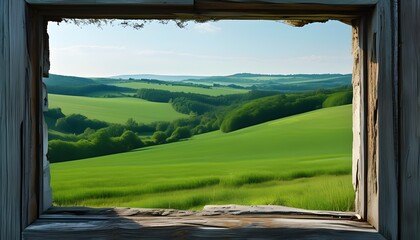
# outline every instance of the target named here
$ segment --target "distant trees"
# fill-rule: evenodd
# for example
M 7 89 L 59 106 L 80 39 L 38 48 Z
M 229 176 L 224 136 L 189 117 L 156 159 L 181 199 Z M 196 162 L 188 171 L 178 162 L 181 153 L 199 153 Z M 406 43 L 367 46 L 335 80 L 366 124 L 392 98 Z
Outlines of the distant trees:
M 68 95 L 79 96 L 90 96 L 95 94 L 107 92 L 107 97 L 113 96 L 113 94 L 121 94 L 119 93 L 124 92 L 128 93 L 129 92 L 134 94 L 135 90 L 131 88 L 126 88 L 109 85 L 101 84 L 92 84 L 90 85 L 76 85 L 72 86 L 64 85 L 66 86 L 58 85 L 53 85 L 48 87 L 48 89 L 49 93 L 56 94 Z
M 222 123 L 220 129 L 224 132 L 229 132 L 261 123 L 272 120 L 305 112 L 321 108 L 326 105 L 333 106 L 333 104 L 341 105 L 351 103 L 350 99 L 353 94 L 349 91 L 334 93 L 328 93 L 332 90 L 318 90 L 318 91 L 306 93 L 282 94 L 257 99 L 244 104 L 227 114 Z M 329 99 L 326 104 L 325 101 Z
M 151 124 L 137 123 L 133 118 L 129 118 L 126 122 L 124 126 L 125 128 L 134 132 L 140 133 L 151 132 L 155 131 L 155 127 Z
M 192 136 L 191 131 L 189 127 L 177 127 L 175 130 L 167 140 L 167 142 L 174 142 L 179 140 L 182 139 L 188 138 Z
M 80 114 L 72 114 L 66 117 L 63 117 L 57 120 L 55 126 L 57 129 L 65 132 L 77 134 L 83 133 L 86 128 L 97 129 L 103 128 L 108 126 L 108 123 L 101 121 L 88 119 L 87 117 Z
M 65 116 L 62 112 L 61 108 L 51 108 L 46 112 L 44 112 L 44 116 L 45 120 L 48 125 L 49 128 L 54 127 L 58 119 L 65 117 Z
M 352 90 L 347 90 L 349 91 L 345 91 L 333 93 L 329 95 L 327 99 L 323 102 L 323 107 L 325 108 L 330 107 L 343 105 L 352 103 L 353 94 Z
M 134 132 L 126 130 L 119 138 L 120 139 L 115 139 L 116 141 L 121 143 L 124 149 L 124 151 L 129 151 L 133 149 L 139 148 L 144 146 L 144 144 L 141 140 Z
M 46 113 L 45 111 L 44 116 L 49 118 L 57 120 L 57 119 L 65 117 L 65 116 L 62 112 L 61 108 L 53 108 L 49 109 Z
M 273 96 L 261 98 L 251 101 L 235 109 L 225 117 L 220 127 L 223 132 L 229 132 L 279 118 L 284 117 L 317 109 L 322 107 L 322 104 L 327 97 L 327 95 L 322 93 L 314 93 L 310 94 L 281 94 Z
M 197 101 L 191 100 L 187 98 L 183 97 L 177 97 L 171 102 L 172 106 L 176 111 L 181 113 L 188 114 L 192 113 L 200 115 L 213 110 L 215 106 Z
M 153 133 L 152 138 L 156 144 L 162 144 L 166 142 L 166 140 L 167 136 L 165 132 L 161 131 L 157 131 Z
M 89 135 L 87 139 L 82 139 L 75 141 L 53 140 L 49 141 L 49 146 L 48 157 L 51 162 L 59 162 L 79 159 L 92 157 L 111 154 L 124 152 L 144 146 L 143 142 L 134 132 L 127 130 L 123 131 L 121 134 L 116 136 L 120 132 L 119 128 L 113 127 L 103 128 Z
M 234 104 L 239 104 L 251 100 L 263 97 L 268 96 L 279 94 L 278 92 L 264 91 L 251 91 L 247 93 L 239 94 L 233 94 L 216 96 L 212 96 L 201 94 L 194 93 L 176 92 L 171 92 L 166 90 L 150 89 L 139 89 L 135 95 L 135 97 L 150 101 L 157 102 L 167 102 L 171 104 L 175 110 L 181 113 L 188 114 L 193 113 L 199 115 L 217 110 L 215 108 L 230 106 Z
M 152 89 L 140 89 L 136 92 L 135 97 L 143 99 L 150 101 L 157 102 L 168 102 L 173 98 L 177 96 L 172 92 L 164 90 Z

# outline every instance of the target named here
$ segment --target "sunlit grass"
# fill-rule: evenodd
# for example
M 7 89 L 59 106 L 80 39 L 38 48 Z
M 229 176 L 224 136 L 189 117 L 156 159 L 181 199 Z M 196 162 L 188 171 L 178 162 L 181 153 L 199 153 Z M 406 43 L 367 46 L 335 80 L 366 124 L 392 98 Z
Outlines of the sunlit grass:
M 242 204 L 246 205 L 263 204 L 283 205 L 302 208 L 346 211 L 353 209 L 354 195 L 351 182 L 351 105 L 319 110 L 262 124 L 230 133 L 213 132 L 196 136 L 189 140 L 135 150 L 131 152 L 51 165 L 52 183 L 55 204 L 60 206 L 77 205 L 99 207 L 143 207 L 189 209 L 198 209 L 208 204 Z
M 239 187 L 217 184 L 217 180 L 208 182 L 208 185 L 204 184 L 188 184 L 173 188 L 169 185 L 160 189 L 147 187 L 141 191 L 137 187 L 119 188 L 104 188 L 80 194 L 74 193 L 68 196 L 64 195 L 58 196 L 55 200 L 61 202 L 61 205 L 77 205 L 103 207 L 119 206 L 130 207 L 163 208 L 188 209 L 201 209 L 204 205 L 215 204 L 269 205 L 282 205 L 308 209 L 347 211 L 353 210 L 354 204 L 354 192 L 351 185 L 351 175 L 344 175 L 340 176 L 330 175 L 323 175 L 309 178 L 301 178 L 287 181 L 271 181 L 255 184 L 245 184 Z
M 138 122 L 143 123 L 148 123 L 156 121 L 171 121 L 176 119 L 188 117 L 187 115 L 176 112 L 169 103 L 164 103 L 150 102 L 145 100 L 134 98 L 102 98 L 86 97 L 49 94 L 49 98 L 50 108 L 55 108 L 60 107 L 65 115 L 76 113 L 81 114 L 91 119 L 96 119 L 113 123 L 125 123 L 130 118 L 132 118 Z

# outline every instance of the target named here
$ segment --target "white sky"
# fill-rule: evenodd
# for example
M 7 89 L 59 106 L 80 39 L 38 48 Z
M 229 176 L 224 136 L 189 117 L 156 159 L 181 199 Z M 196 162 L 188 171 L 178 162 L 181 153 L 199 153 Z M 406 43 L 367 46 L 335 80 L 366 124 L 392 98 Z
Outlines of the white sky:
M 302 28 L 293 27 L 274 21 L 222 21 L 202 23 L 190 23 L 184 28 L 178 28 L 174 23 L 162 24 L 155 22 L 147 24 L 143 29 L 136 30 L 119 26 L 106 26 L 101 29 L 93 25 L 80 27 L 65 23 L 50 23 L 48 29 L 50 36 L 51 62 L 51 73 L 90 77 L 104 77 L 127 74 L 207 75 L 226 75 L 243 72 L 252 73 L 282 74 L 305 73 L 351 73 L 352 67 L 351 44 L 351 27 L 335 21 L 311 24 Z

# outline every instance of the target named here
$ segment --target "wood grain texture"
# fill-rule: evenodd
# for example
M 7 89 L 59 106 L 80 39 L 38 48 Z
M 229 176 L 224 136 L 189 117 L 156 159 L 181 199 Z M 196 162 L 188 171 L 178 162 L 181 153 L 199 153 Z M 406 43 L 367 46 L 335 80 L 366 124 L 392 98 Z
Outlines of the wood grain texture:
M 171 216 L 175 217 L 190 216 L 234 216 L 241 215 L 264 214 L 274 214 L 287 216 L 291 216 L 320 217 L 347 219 L 358 219 L 354 212 L 321 211 L 313 210 L 307 210 L 303 209 L 272 205 L 265 205 L 245 206 L 231 204 L 233 205 L 207 205 L 200 211 L 187 210 L 165 209 L 139 208 L 99 208 L 77 207 L 52 207 L 41 216 L 47 219 L 47 216 L 54 217 L 60 215 L 69 216 L 73 215 L 82 216 L 105 216 L 109 217 L 114 216 L 124 216 L 122 217 L 131 216 Z
M 378 77 L 377 48 L 377 42 L 378 20 L 377 11 L 374 11 L 368 20 L 366 34 L 366 40 L 365 51 L 367 55 L 367 73 L 366 85 L 367 89 L 366 108 L 366 118 L 367 123 L 366 125 L 367 159 L 366 164 L 367 170 L 366 197 L 367 211 L 366 218 L 376 229 L 378 226 L 378 174 L 377 170 L 378 158 L 377 156 L 378 152 L 378 145 L 377 136 L 378 132 L 377 125 L 378 117 L 377 113 L 378 95 Z
M 393 11 L 395 6 L 391 4 L 391 1 L 384 0 L 380 0 L 368 21 L 366 50 L 367 56 L 367 123 L 367 219 L 382 235 L 388 239 L 398 239 L 398 233 L 398 133 L 399 129 L 398 122 L 398 94 L 397 83 L 398 79 L 395 78 L 395 66 L 398 62 L 395 52 L 397 45 L 393 38 L 397 32 L 396 26 L 393 22 L 397 19 Z
M 275 14 L 280 15 L 280 17 L 287 19 L 291 18 L 295 20 L 309 20 L 311 19 L 293 18 L 293 16 L 320 18 L 320 17 L 324 17 L 324 19 L 334 19 L 337 15 L 347 16 L 353 14 L 353 19 L 358 18 L 361 12 L 364 12 L 371 8 L 373 5 L 369 3 L 365 4 L 351 4 L 350 2 L 340 1 L 331 1 L 327 4 L 325 0 L 318 3 L 314 1 L 310 3 L 303 1 L 255 1 L 207 0 L 196 0 L 194 7 L 201 14 L 215 14 L 215 17 L 224 13 L 229 13 L 238 15 L 243 14 L 247 14 L 257 16 L 260 14 L 260 19 L 264 18 L 266 14 L 269 16 Z M 230 16 L 234 17 L 235 15 Z
M 47 206 L 43 205 L 44 201 L 43 166 L 43 138 L 44 130 L 42 116 L 43 112 L 42 99 L 42 78 L 49 69 L 49 49 L 45 49 L 48 45 L 48 39 L 46 35 L 47 27 L 47 22 L 36 12 L 31 15 L 30 25 L 30 49 L 32 57 L 31 58 L 31 66 L 33 66 L 31 77 L 32 97 L 31 101 L 32 117 L 32 125 L 34 134 L 32 136 L 32 141 L 40 148 L 34 148 L 33 152 L 33 156 L 31 164 L 31 185 L 30 192 L 32 208 L 31 215 L 31 223 Z
M 325 212 L 309 211 L 278 206 L 257 206 L 251 207 L 245 206 L 229 205 L 227 206 L 208 206 L 202 211 L 180 211 L 168 209 L 129 209 L 125 208 L 113 209 L 93 209 L 81 208 L 77 209 L 65 208 L 52 209 L 49 214 L 42 215 L 40 219 L 26 229 L 23 234 L 24 239 L 90 239 L 94 238 L 101 239 L 138 239 L 140 235 L 142 239 L 255 239 L 276 239 L 280 238 L 289 239 L 384 239 L 366 222 L 349 220 L 350 212 L 346 216 L 341 212 L 333 218 L 334 212 Z
M 24 167 L 30 162 L 31 154 L 30 136 L 31 132 L 30 126 L 29 107 L 30 97 L 28 93 L 29 85 L 27 40 L 26 35 L 26 12 L 24 0 L 4 0 L 0 2 L 0 31 L 1 35 L 0 48 L 0 239 L 20 239 L 22 228 L 26 227 L 28 220 L 27 208 L 25 204 L 28 202 L 27 195 L 23 193 L 22 189 L 27 189 L 28 184 L 23 177 L 24 172 Z
M 394 66 L 398 64 L 398 60 L 394 53 L 398 46 L 393 37 L 399 34 L 393 21 L 397 21 L 398 16 L 394 16 L 392 1 L 386 0 L 380 0 L 377 6 L 376 51 L 377 70 L 378 74 L 377 89 L 377 152 L 377 174 L 378 228 L 379 232 L 387 239 L 398 239 L 398 137 L 399 132 L 398 119 L 398 91 L 394 72 L 396 68 Z
M 337 0 L 333 1 L 329 0 L 224 0 L 222 1 L 237 3 L 261 3 L 282 4 L 317 4 L 336 5 L 374 5 L 379 1 L 377 0 Z
M 400 90 L 401 94 L 400 99 L 400 118 L 401 133 L 400 136 L 400 188 L 400 239 L 412 239 L 420 236 L 420 45 L 420 1 L 407 0 L 406 1 L 400 1 L 400 35 L 401 39 L 400 58 Z
M 27 0 L 31 7 L 37 9 L 40 13 L 53 19 L 62 17 L 67 18 L 118 18 L 153 19 L 197 19 L 201 20 L 222 19 L 270 19 L 277 20 L 281 19 L 290 20 L 319 21 L 325 21 L 329 19 L 336 19 L 345 22 L 349 22 L 349 19 L 357 18 L 360 14 L 373 6 L 377 2 L 373 0 L 339 1 L 333 1 L 321 0 L 317 2 L 313 0 L 305 1 L 256 1 L 208 0 L 195 0 L 188 4 L 171 4 L 172 1 L 92 1 L 79 1 Z
M 40 160 L 39 155 L 40 149 L 35 146 L 40 146 L 37 132 L 39 131 L 38 110 L 39 110 L 38 103 L 38 82 L 40 78 L 41 62 L 40 52 L 42 48 L 39 37 L 39 17 L 31 11 L 28 11 L 28 18 L 31 19 L 27 21 L 28 37 L 28 52 L 30 56 L 28 59 L 30 68 L 28 71 L 28 78 L 27 82 L 31 84 L 27 94 L 29 99 L 27 103 L 30 108 L 30 115 L 28 116 L 32 134 L 28 137 L 27 142 L 28 140 L 27 146 L 31 148 L 31 160 L 23 166 L 24 176 L 23 175 L 24 183 L 23 194 L 26 200 L 22 204 L 22 208 L 24 208 L 28 216 L 26 222 L 23 226 L 32 223 L 38 216 L 39 205 L 40 201 L 39 196 L 39 164 Z
M 44 5 L 50 4 L 59 5 L 79 5 L 86 4 L 90 5 L 113 4 L 119 4 L 117 5 L 126 4 L 159 4 L 182 5 L 190 5 L 194 4 L 194 0 L 26 0 L 29 4 L 33 4 L 35 5 L 39 4 Z M 337 0 L 333 1 L 329 0 L 223 0 L 224 2 L 239 3 L 253 3 L 276 4 L 317 4 L 340 5 L 372 5 L 376 4 L 378 0 Z
M 26 0 L 27 3 L 35 5 L 46 5 L 50 4 L 55 5 L 160 5 L 158 4 L 167 5 L 193 5 L 195 0 Z
M 192 218 L 174 219 L 167 217 L 153 220 L 149 219 L 139 219 L 135 220 L 127 219 L 93 220 L 79 220 L 75 221 L 67 220 L 61 220 L 59 223 L 52 220 L 39 220 L 23 232 L 23 239 L 39 240 L 58 239 L 177 239 L 313 239 L 346 239 L 350 240 L 359 239 L 376 239 L 380 240 L 385 239 L 373 229 L 357 226 L 357 227 L 350 225 L 348 221 L 338 220 L 326 221 L 328 220 L 309 220 L 252 218 L 237 218 L 233 219 L 225 218 Z M 334 225 L 337 229 L 330 228 Z M 266 224 L 270 225 L 271 227 L 264 226 Z

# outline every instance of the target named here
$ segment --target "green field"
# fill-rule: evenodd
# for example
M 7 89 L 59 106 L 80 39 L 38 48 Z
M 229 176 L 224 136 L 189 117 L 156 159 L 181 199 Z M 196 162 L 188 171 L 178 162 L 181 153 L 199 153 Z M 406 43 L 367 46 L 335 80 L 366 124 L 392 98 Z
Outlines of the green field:
M 162 84 L 151 83 L 139 82 L 130 82 L 126 83 L 111 84 L 120 87 L 139 89 L 145 88 L 146 89 L 152 89 L 165 90 L 173 92 L 184 92 L 202 94 L 211 96 L 215 96 L 232 94 L 243 93 L 248 92 L 248 90 L 238 89 L 223 87 L 219 87 L 205 88 L 189 86 L 181 86 Z
M 125 153 L 76 161 L 52 164 L 51 169 L 54 204 L 62 206 L 72 205 L 102 207 L 120 206 L 125 207 L 173 208 L 182 209 L 197 209 L 209 204 L 272 204 L 314 209 L 342 210 L 353 210 L 354 195 L 351 182 L 351 147 L 352 143 L 351 124 L 351 105 L 327 108 L 269 122 L 229 133 L 214 132 L 195 136 L 190 140 L 144 148 Z
M 297 91 L 308 90 L 327 89 L 350 85 L 351 85 L 352 74 L 308 74 L 286 75 L 280 75 L 248 74 L 236 74 L 228 76 L 215 76 L 199 79 L 187 80 L 186 82 L 197 84 L 202 84 L 213 85 L 214 83 L 224 85 L 232 84 L 247 87 L 252 87 L 258 89 L 270 90 L 291 91 L 292 90 Z
M 114 123 L 122 123 L 126 122 L 128 118 L 132 118 L 138 122 L 144 123 L 148 123 L 156 121 L 170 121 L 181 118 L 187 117 L 187 115 L 176 112 L 169 103 L 161 103 L 151 102 L 135 98 L 97 98 L 61 95 L 49 94 L 49 108 L 55 108 L 59 107 L 65 115 L 76 113 L 84 115 L 89 118 Z
M 272 80 L 280 81 L 284 84 L 291 84 L 304 83 L 321 82 L 326 81 L 330 82 L 336 80 L 334 79 L 339 79 L 343 77 L 341 76 L 336 76 L 320 78 L 300 77 L 290 77 L 286 76 L 282 77 L 277 77 L 264 76 L 260 77 L 252 77 L 242 78 L 246 80 L 266 81 L 274 81 Z

